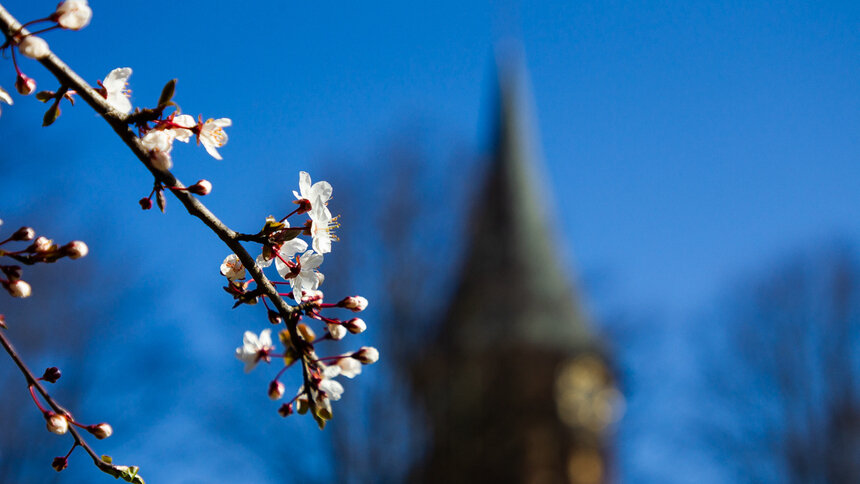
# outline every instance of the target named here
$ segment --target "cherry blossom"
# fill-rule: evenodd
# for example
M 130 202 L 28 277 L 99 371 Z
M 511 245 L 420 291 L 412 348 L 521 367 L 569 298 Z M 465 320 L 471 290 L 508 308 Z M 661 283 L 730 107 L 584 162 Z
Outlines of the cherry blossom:
M 224 260 L 220 268 L 220 273 L 226 277 L 229 281 L 244 280 L 246 276 L 245 269 L 238 257 L 234 254 L 229 254 Z
M 261 360 L 269 361 L 268 355 L 273 349 L 270 329 L 263 329 L 260 334 L 259 337 L 250 331 L 245 331 L 243 339 L 243 346 L 236 348 L 235 354 L 237 358 L 245 363 L 244 371 L 247 373 L 254 369 Z
M 129 99 L 131 93 L 127 88 L 128 79 L 132 73 L 132 68 L 125 67 L 113 69 L 106 77 L 102 83 L 102 94 L 114 110 L 127 115 L 132 110 L 132 105 Z
M 293 295 L 296 301 L 302 301 L 302 290 L 316 290 L 323 283 L 324 276 L 316 270 L 321 264 L 323 260 L 323 256 L 315 253 L 310 249 L 299 257 L 299 262 L 300 272 L 293 277 L 289 279 L 293 290 Z
M 310 175 L 304 171 L 300 172 L 299 190 L 297 193 L 294 189 L 293 193 L 297 200 L 306 200 L 311 203 L 312 209 L 317 202 L 324 207 L 323 213 L 326 218 L 331 219 L 332 217 L 326 205 L 330 199 L 332 194 L 332 187 L 328 182 L 320 181 L 312 185 Z
M 218 119 L 209 119 L 199 127 L 198 141 L 202 143 L 207 152 L 216 159 L 221 160 L 223 159 L 216 149 L 225 145 L 228 139 L 226 134 L 222 128 L 231 126 L 232 122 L 230 118 L 220 118 Z

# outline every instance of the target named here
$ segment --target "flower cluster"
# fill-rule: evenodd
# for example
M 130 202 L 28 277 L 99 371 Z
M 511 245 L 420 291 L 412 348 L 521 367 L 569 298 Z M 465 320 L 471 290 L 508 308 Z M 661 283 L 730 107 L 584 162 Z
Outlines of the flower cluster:
M 361 318 L 337 319 L 322 312 L 338 308 L 360 313 L 367 307 L 367 300 L 359 296 L 346 297 L 335 303 L 325 303 L 321 286 L 325 278 L 319 270 L 325 254 L 331 252 L 332 240 L 338 240 L 332 231 L 340 225 L 327 206 L 332 194 L 332 185 L 323 181 L 313 184 L 308 173 L 300 171 L 299 190 L 294 192 L 296 209 L 280 220 L 270 216 L 259 233 L 248 236 L 249 240 L 261 243 L 262 251 L 255 261 L 256 268 L 262 270 L 273 265 L 285 282 L 274 282 L 275 285 L 290 284 L 291 291 L 278 294 L 296 303 L 286 311 L 272 300 L 275 310 L 271 307 L 267 297 L 257 289 L 249 290 L 251 281 L 246 281 L 246 268 L 236 254 L 229 254 L 221 264 L 220 273 L 228 279 L 227 291 L 236 299 L 236 304 L 256 304 L 261 298 L 267 312 L 267 320 L 274 325 L 285 323 L 286 327 L 277 334 L 283 349 L 279 353 L 273 343 L 270 329 L 265 329 L 258 335 L 249 331 L 244 334 L 243 345 L 236 349 L 236 357 L 245 364 L 245 372 L 250 371 L 260 362 L 270 363 L 274 358 L 283 359 L 284 366 L 269 384 L 268 394 L 274 401 L 282 398 L 286 388 L 279 379 L 286 369 L 300 361 L 304 381 L 294 398 L 280 406 L 278 411 L 282 416 L 309 411 L 322 429 L 332 417 L 331 401 L 339 400 L 344 388 L 335 378 L 341 376 L 352 378 L 360 373 L 362 365 L 374 363 L 378 358 L 377 349 L 365 346 L 356 351 L 333 356 L 318 357 L 315 346 L 323 342 L 341 340 L 349 333 L 356 334 L 366 330 L 366 323 Z M 287 221 L 292 215 L 305 215 L 309 218 L 296 227 Z M 320 337 L 304 319 L 317 321 L 323 332 Z M 310 244 L 300 236 L 310 237 Z
M 30 285 L 22 279 L 23 273 L 22 266 L 15 264 L 4 264 L 2 258 L 6 257 L 24 265 L 32 265 L 38 263 L 51 263 L 65 257 L 76 259 L 86 256 L 88 252 L 88 246 L 83 241 L 73 241 L 61 246 L 43 236 L 36 237 L 35 230 L 30 227 L 21 227 L 5 239 L 0 241 L 0 285 L 13 297 L 25 298 L 30 296 L 32 291 Z M 32 242 L 20 250 L 9 250 L 2 248 L 11 242 Z

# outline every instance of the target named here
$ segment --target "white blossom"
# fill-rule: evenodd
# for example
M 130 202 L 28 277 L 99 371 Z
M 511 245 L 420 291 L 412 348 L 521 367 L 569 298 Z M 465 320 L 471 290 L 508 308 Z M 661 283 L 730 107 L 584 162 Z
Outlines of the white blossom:
M 228 137 L 222 128 L 231 126 L 232 122 L 230 118 L 220 118 L 218 119 L 209 119 L 200 126 L 198 137 L 199 142 L 201 142 L 208 153 L 217 160 L 223 159 L 216 149 L 221 147 L 227 142 Z
M 90 22 L 92 15 L 92 11 L 86 0 L 66 0 L 59 4 L 55 12 L 52 17 L 62 28 L 72 30 L 79 30 L 87 26 Z
M 226 277 L 229 281 L 244 280 L 246 276 L 245 269 L 237 255 L 231 254 L 225 258 L 220 267 L 220 273 Z
M 152 164 L 157 168 L 163 170 L 169 170 L 172 166 L 172 160 L 170 153 L 175 134 L 172 130 L 167 130 L 153 129 L 146 133 L 140 141 L 142 146 L 149 152 Z
M 20 52 L 25 56 L 32 59 L 40 59 L 48 55 L 50 52 L 47 42 L 41 38 L 31 35 L 29 35 L 20 42 L 18 46 Z
M 300 256 L 299 261 L 301 271 L 289 280 L 293 290 L 293 295 L 296 301 L 302 301 L 302 290 L 316 290 L 323 283 L 324 276 L 314 269 L 320 266 L 323 260 L 323 255 L 314 253 L 311 249 Z
M 289 279 L 292 275 L 292 269 L 284 262 L 290 260 L 296 254 L 307 250 L 307 243 L 301 239 L 295 238 L 282 244 L 278 254 L 274 256 L 275 265 L 278 272 L 284 279 Z M 270 262 L 264 267 L 267 267 L 272 263 Z M 258 265 L 260 259 L 258 257 Z
M 316 252 L 323 254 L 331 252 L 331 248 L 332 240 L 339 240 L 334 234 L 334 230 L 340 227 L 336 217 L 332 217 L 330 211 L 325 205 L 321 196 L 318 196 L 312 204 L 312 208 L 309 214 L 311 221 L 311 226 L 310 230 L 312 237 L 312 246 Z
M 323 371 L 323 377 L 318 386 L 321 393 L 324 392 L 326 397 L 334 401 L 336 401 L 340 399 L 344 390 L 343 386 L 338 382 L 332 379 L 341 374 L 342 368 L 336 365 L 331 366 L 327 366 Z
M 243 339 L 243 346 L 236 348 L 236 357 L 245 363 L 244 372 L 250 372 L 262 358 L 268 360 L 268 353 L 274 349 L 271 338 L 271 329 L 265 329 L 260 333 L 259 337 L 250 331 L 245 331 Z
M 128 79 L 132 73 L 132 68 L 125 67 L 113 69 L 106 77 L 102 83 L 104 90 L 103 94 L 108 102 L 114 110 L 127 115 L 133 109 L 129 98 L 130 92 L 127 88 Z
M 192 129 L 196 126 L 196 122 L 192 116 L 185 114 L 175 116 L 172 120 L 173 124 L 180 126 L 168 129 L 174 134 L 176 140 L 187 143 L 191 137 L 193 133 Z
M 328 219 L 332 218 L 330 213 L 326 205 L 330 199 L 332 194 L 332 187 L 328 182 L 320 181 L 312 185 L 310 175 L 304 171 L 300 172 L 299 192 L 293 191 L 294 196 L 299 200 L 306 200 L 311 203 L 313 209 L 315 203 L 320 203 L 324 208 L 323 212 Z

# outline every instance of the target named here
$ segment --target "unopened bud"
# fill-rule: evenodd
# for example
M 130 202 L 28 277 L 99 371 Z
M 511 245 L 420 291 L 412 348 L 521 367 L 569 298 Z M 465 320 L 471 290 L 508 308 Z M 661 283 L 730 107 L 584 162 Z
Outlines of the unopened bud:
M 109 424 L 105 423 L 101 423 L 99 424 L 91 425 L 85 428 L 87 431 L 98 439 L 101 440 L 107 438 L 111 436 L 113 432 L 112 428 Z
M 362 311 L 367 308 L 368 303 L 367 299 L 363 297 L 359 296 L 351 296 L 345 298 L 337 304 L 339 305 L 337 306 L 352 310 L 354 312 L 358 312 Z
M 149 197 L 145 197 L 141 199 L 140 198 L 139 203 L 140 205 L 143 210 L 150 210 L 152 207 L 152 202 L 150 198 Z
M 66 0 L 58 4 L 56 11 L 51 15 L 50 19 L 56 21 L 61 28 L 72 30 L 79 30 L 87 26 L 92 18 L 92 11 L 86 0 Z
M 53 250 L 54 245 L 53 241 L 43 236 L 40 236 L 34 240 L 34 241 L 28 249 L 31 249 L 36 252 L 43 253 L 49 252 Z
M 64 455 L 59 457 L 55 457 L 52 462 L 52 468 L 58 472 L 64 470 L 68 465 L 68 459 Z
M 0 266 L 0 271 L 7 277 L 10 282 L 20 279 L 22 276 L 23 272 L 21 267 L 16 265 L 10 265 L 6 266 Z
M 16 232 L 11 235 L 11 240 L 18 241 L 27 241 L 32 240 L 35 236 L 35 232 L 33 228 L 29 227 L 20 227 Z
M 5 317 L 4 315 L 0 314 L 0 328 L 6 329 L 7 328 L 6 324 Z
M 279 313 L 273 310 L 268 310 L 267 316 L 270 323 L 276 325 L 280 324 L 283 320 Z
M 47 42 L 41 38 L 29 35 L 18 44 L 19 51 L 25 56 L 34 59 L 41 59 L 49 54 L 49 48 Z
M 62 249 L 64 254 L 71 259 L 78 259 L 83 257 L 88 254 L 88 246 L 84 242 L 80 241 L 72 241 L 65 245 Z
M 210 181 L 204 180 L 200 180 L 193 185 L 188 187 L 188 191 L 195 194 L 202 196 L 208 195 L 212 189 L 212 185 Z
M 353 318 L 343 323 L 344 325 L 349 332 L 355 334 L 363 333 L 366 329 L 366 324 L 363 319 L 359 318 Z
M 278 413 L 283 417 L 287 417 L 293 413 L 293 407 L 292 403 L 285 403 L 278 409 Z
M 297 326 L 298 333 L 305 341 L 310 342 L 314 341 L 316 338 L 315 332 L 306 324 L 302 323 Z
M 50 383 L 56 383 L 60 379 L 61 375 L 61 371 L 56 367 L 51 367 L 46 369 L 41 379 Z
M 285 390 L 284 384 L 277 380 L 273 380 L 270 384 L 268 390 L 268 395 L 271 400 L 278 400 L 283 397 Z
M 360 348 L 357 352 L 353 353 L 352 357 L 357 360 L 363 364 L 372 364 L 378 361 L 379 355 L 378 350 L 373 347 L 365 346 Z
M 347 328 L 340 324 L 334 324 L 328 323 L 328 329 L 331 339 L 336 341 L 342 339 L 346 336 L 347 332 Z
M 63 415 L 58 414 L 47 410 L 44 414 L 47 428 L 50 432 L 60 435 L 67 433 L 69 425 L 67 418 Z
M 36 81 L 22 73 L 19 73 L 16 80 L 15 86 L 18 93 L 25 96 L 30 94 L 35 91 L 36 87 Z
M 5 285 L 7 290 L 11 296 L 21 298 L 28 298 L 31 294 L 31 287 L 26 281 L 20 280 L 11 281 Z

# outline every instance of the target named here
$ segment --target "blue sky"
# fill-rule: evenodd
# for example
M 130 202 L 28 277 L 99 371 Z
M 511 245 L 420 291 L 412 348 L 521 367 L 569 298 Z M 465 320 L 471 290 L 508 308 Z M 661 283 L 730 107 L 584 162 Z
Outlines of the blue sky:
M 230 225 L 250 232 L 296 184 L 299 169 L 312 171 L 325 158 L 364 160 L 404 124 L 429 125 L 452 150 L 461 142 L 485 150 L 492 109 L 494 48 L 501 39 L 521 41 L 533 90 L 545 168 L 569 262 L 584 280 L 596 312 L 647 308 L 681 315 L 701 306 L 739 275 L 793 249 L 843 236 L 855 241 L 860 234 L 860 7 L 857 2 L 537 2 L 268 2 L 93 2 L 93 24 L 79 32 L 54 32 L 46 36 L 54 51 L 92 83 L 115 67 L 130 66 L 134 105 L 154 104 L 165 80 L 179 78 L 176 99 L 188 114 L 233 118 L 223 162 L 216 162 L 199 149 L 181 146 L 175 150 L 176 174 L 186 182 L 207 177 L 216 188 L 205 202 Z M 202 313 L 188 300 L 220 301 L 219 276 L 198 268 L 218 265 L 226 250 L 172 202 L 167 216 L 140 212 L 135 201 L 148 193 L 149 177 L 99 119 L 84 107 L 67 108 L 57 125 L 41 130 L 41 104 L 19 97 L 0 117 L 2 218 L 14 225 L 50 202 L 49 227 L 71 239 L 83 228 L 99 236 L 89 241 L 93 258 L 118 270 L 110 277 L 159 293 L 159 305 L 174 308 L 171 320 L 195 319 Z M 213 348 L 227 347 L 227 356 L 250 319 L 238 315 L 231 332 L 177 330 L 195 357 L 211 358 Z M 17 1 L 2 2 L 18 19 L 38 18 L 52 9 L 52 2 Z M 46 89 L 56 87 L 37 63 L 25 60 L 21 66 Z M 8 61 L 0 84 L 11 90 L 15 77 Z M 159 315 L 134 308 L 131 320 Z M 235 361 L 218 362 L 215 367 L 232 367 Z M 221 305 L 202 312 L 220 314 Z M 194 289 L 177 283 L 186 278 Z

